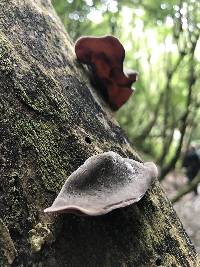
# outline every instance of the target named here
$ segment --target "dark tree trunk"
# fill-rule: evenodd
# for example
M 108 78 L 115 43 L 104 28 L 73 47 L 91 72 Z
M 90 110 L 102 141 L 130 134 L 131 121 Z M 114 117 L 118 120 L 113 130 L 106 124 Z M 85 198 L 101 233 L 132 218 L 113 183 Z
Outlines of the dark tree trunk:
M 0 208 L 0 266 L 43 266 L 47 267 L 56 266 L 88 267 L 103 266 L 182 266 L 195 266 L 197 262 L 197 255 L 171 205 L 161 189 L 159 183 L 155 182 L 151 189 L 139 203 L 120 210 L 116 210 L 104 216 L 96 217 L 78 217 L 74 215 L 63 215 L 57 216 L 44 214 L 42 210 L 50 205 L 67 177 L 90 156 L 105 151 L 113 150 L 124 156 L 139 159 L 119 127 L 115 122 L 109 110 L 97 94 L 91 87 L 83 70 L 76 62 L 72 46 L 67 35 L 48 0 L 0 0 L 0 86 L 1 157 Z

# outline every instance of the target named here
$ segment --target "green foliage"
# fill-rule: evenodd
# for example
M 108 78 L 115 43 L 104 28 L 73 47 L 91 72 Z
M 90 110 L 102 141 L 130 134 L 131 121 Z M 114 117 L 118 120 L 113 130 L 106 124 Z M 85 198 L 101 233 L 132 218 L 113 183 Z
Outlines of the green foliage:
M 199 39 L 200 27 L 200 2 L 192 0 L 146 0 L 142 1 L 136 0 L 117 1 L 113 0 L 54 0 L 53 3 L 67 30 L 73 40 L 83 35 L 93 35 L 98 36 L 112 34 L 118 37 L 124 45 L 126 52 L 125 67 L 135 69 L 139 72 L 139 79 L 135 85 L 136 89 L 133 97 L 117 113 L 117 119 L 135 145 L 140 149 L 156 158 L 163 168 L 172 162 L 176 154 L 180 157 L 179 145 L 184 150 L 192 141 L 200 139 L 198 122 L 200 118 L 200 83 L 197 78 L 200 70 L 200 43 Z

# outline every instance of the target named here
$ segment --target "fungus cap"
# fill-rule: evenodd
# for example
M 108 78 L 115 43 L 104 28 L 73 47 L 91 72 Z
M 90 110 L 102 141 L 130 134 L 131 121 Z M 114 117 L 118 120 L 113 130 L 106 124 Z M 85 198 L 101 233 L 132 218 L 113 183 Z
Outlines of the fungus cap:
M 86 160 L 85 163 L 69 176 L 51 207 L 44 210 L 46 212 L 71 213 L 82 215 L 87 215 L 94 216 L 106 214 L 114 209 L 121 208 L 129 205 L 140 200 L 144 195 L 157 175 L 157 167 L 153 162 L 141 163 L 131 159 L 123 158 L 115 152 L 110 151 L 93 156 Z
M 137 73 L 132 71 L 131 73 L 124 73 L 123 68 L 123 63 L 125 56 L 125 51 L 122 45 L 118 39 L 113 36 L 96 37 L 86 36 L 87 37 L 82 37 L 76 41 L 75 48 L 75 52 L 78 59 L 81 63 L 89 65 L 92 68 L 96 81 L 97 79 L 107 92 L 108 100 L 113 109 L 119 109 L 129 98 L 133 92 L 131 88 L 132 84 L 136 81 Z

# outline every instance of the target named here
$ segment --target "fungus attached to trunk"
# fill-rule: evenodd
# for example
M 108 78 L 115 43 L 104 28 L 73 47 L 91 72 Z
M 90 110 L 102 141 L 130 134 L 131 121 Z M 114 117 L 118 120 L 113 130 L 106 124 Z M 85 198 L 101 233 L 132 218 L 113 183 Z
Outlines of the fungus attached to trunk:
M 71 174 L 63 186 L 52 206 L 46 209 L 45 212 L 71 213 L 94 216 L 98 215 L 102 215 L 107 213 L 114 209 L 121 208 L 129 205 L 140 200 L 144 195 L 157 175 L 157 169 L 154 163 L 150 162 L 146 163 L 141 163 L 131 159 L 123 158 L 116 153 L 111 151 L 93 156 L 86 160 L 84 164 Z
M 94 78 L 103 88 L 107 95 L 108 101 L 113 109 L 119 109 L 129 98 L 133 92 L 131 88 L 132 84 L 136 81 L 137 77 L 137 73 L 134 71 L 124 73 L 123 68 L 123 63 L 125 56 L 125 51 L 122 45 L 116 37 L 110 36 L 103 37 L 83 37 L 77 40 L 75 47 L 75 52 L 78 59 L 81 63 L 89 65 L 91 67 L 94 74 Z

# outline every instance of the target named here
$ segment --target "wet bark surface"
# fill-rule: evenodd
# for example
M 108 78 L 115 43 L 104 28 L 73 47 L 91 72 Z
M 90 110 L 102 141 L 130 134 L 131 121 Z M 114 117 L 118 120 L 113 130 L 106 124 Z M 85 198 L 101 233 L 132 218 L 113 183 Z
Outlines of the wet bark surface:
M 11 1 L 1 0 L 0 7 L 0 158 L 0 266 L 71 266 L 75 267 L 114 266 L 197 266 L 197 256 L 195 250 L 170 204 L 156 181 L 142 200 L 138 203 L 123 209 L 116 210 L 106 215 L 98 217 L 78 217 L 74 215 L 48 215 L 43 213 L 43 209 L 51 205 L 67 177 L 85 161 L 89 156 L 106 151 L 112 150 L 124 156 L 140 160 L 128 141 L 123 132 L 114 120 L 112 114 L 102 99 L 98 91 L 91 87 L 84 70 L 76 61 L 72 45 L 67 35 L 48 0 L 15 0 Z

